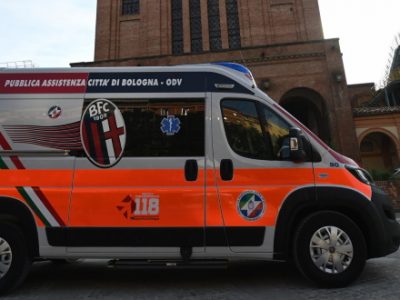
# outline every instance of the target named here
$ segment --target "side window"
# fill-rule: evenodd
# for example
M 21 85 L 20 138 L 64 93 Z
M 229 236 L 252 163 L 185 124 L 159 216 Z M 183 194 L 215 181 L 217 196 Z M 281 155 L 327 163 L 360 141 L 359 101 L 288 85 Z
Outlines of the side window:
M 126 129 L 126 141 L 125 148 L 123 152 L 124 157 L 181 157 L 205 156 L 205 103 L 204 99 L 152 99 L 150 100 L 111 100 L 120 111 L 124 120 Z M 91 102 L 91 100 L 86 100 L 84 109 Z
M 155 100 L 139 101 L 135 100 L 127 101 L 115 102 L 120 109 L 126 124 L 127 132 L 127 142 L 124 155 L 126 157 L 148 157 L 169 156 L 173 157 L 182 156 L 186 157 L 191 156 L 205 156 L 205 133 L 204 129 L 205 111 L 204 99 L 183 100 Z
M 272 150 L 272 159 L 277 160 L 286 160 L 290 157 L 289 146 L 289 141 L 288 137 L 289 133 L 290 125 L 283 119 L 267 107 L 262 104 L 262 114 L 264 129 L 269 138 L 270 146 Z
M 222 111 L 225 130 L 228 142 L 233 151 L 244 157 L 263 160 L 290 160 L 289 139 L 289 134 L 290 124 L 265 105 L 255 101 L 236 99 L 230 99 L 228 100 L 223 100 L 221 104 Z
M 258 114 L 255 102 L 244 100 L 223 100 L 221 104 L 224 124 L 226 134 L 229 144 L 233 151 L 240 155 L 248 158 L 265 160 L 269 158 L 261 123 Z

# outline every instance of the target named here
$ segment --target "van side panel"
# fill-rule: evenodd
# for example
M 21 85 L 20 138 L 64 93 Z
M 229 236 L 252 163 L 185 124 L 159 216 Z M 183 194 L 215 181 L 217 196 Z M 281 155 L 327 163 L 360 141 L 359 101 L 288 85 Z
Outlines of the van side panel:
M 74 158 L 59 150 L 51 147 L 48 143 L 66 148 L 79 132 L 69 125 L 79 121 L 80 117 L 78 113 L 83 101 L 79 98 L 68 99 L 60 97 L 50 97 L 46 95 L 35 97 L 17 95 L 4 98 L 0 102 L 0 118 L 2 122 L 0 128 L 0 149 L 2 153 L 0 160 L 0 180 L 1 190 L 0 195 L 15 198 L 27 204 L 34 214 L 37 226 L 49 226 L 62 227 L 68 223 L 69 205 L 72 182 Z M 59 114 L 55 117 L 48 115 L 54 106 L 60 109 Z M 61 127 L 68 129 L 60 131 Z

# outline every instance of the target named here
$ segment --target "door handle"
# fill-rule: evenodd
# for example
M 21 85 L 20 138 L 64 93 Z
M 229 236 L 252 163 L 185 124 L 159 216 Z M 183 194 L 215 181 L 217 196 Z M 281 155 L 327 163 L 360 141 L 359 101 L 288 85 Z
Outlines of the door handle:
M 185 177 L 186 181 L 196 181 L 198 176 L 198 165 L 196 160 L 187 160 L 185 164 Z
M 233 163 L 231 159 L 222 159 L 220 165 L 220 176 L 223 181 L 229 181 L 233 179 L 234 168 L 233 167 Z

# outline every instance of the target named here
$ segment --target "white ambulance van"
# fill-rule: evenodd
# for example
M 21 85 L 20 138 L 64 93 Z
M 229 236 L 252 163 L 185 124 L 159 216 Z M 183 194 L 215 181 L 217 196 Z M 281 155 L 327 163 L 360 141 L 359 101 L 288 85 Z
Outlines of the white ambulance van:
M 104 258 L 128 264 L 147 262 L 181 266 L 240 260 L 292 260 L 305 276 L 321 286 L 344 286 L 353 281 L 362 271 L 367 259 L 386 255 L 397 250 L 400 242 L 400 230 L 390 200 L 373 183 L 369 175 L 352 160 L 335 152 L 258 88 L 249 70 L 243 66 L 231 63 L 161 67 L 0 70 L 0 290 L 4 292 L 16 287 L 25 277 L 32 262 L 38 259 Z

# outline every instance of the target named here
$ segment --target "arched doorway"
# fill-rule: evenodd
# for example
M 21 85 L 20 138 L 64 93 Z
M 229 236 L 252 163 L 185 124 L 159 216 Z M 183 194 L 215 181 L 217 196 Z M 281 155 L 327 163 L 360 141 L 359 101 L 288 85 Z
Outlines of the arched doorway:
M 329 122 L 328 115 L 324 99 L 320 94 L 313 90 L 306 88 L 295 88 L 284 94 L 279 104 L 286 109 L 290 113 L 317 135 L 325 142 L 329 145 L 331 144 L 331 137 L 329 127 Z
M 396 144 L 392 138 L 388 134 L 381 132 L 371 132 L 364 136 L 361 141 L 360 146 L 360 150 L 362 163 L 363 167 L 373 174 L 374 177 L 388 177 L 394 170 L 396 168 L 400 167 L 400 161 L 398 155 Z

